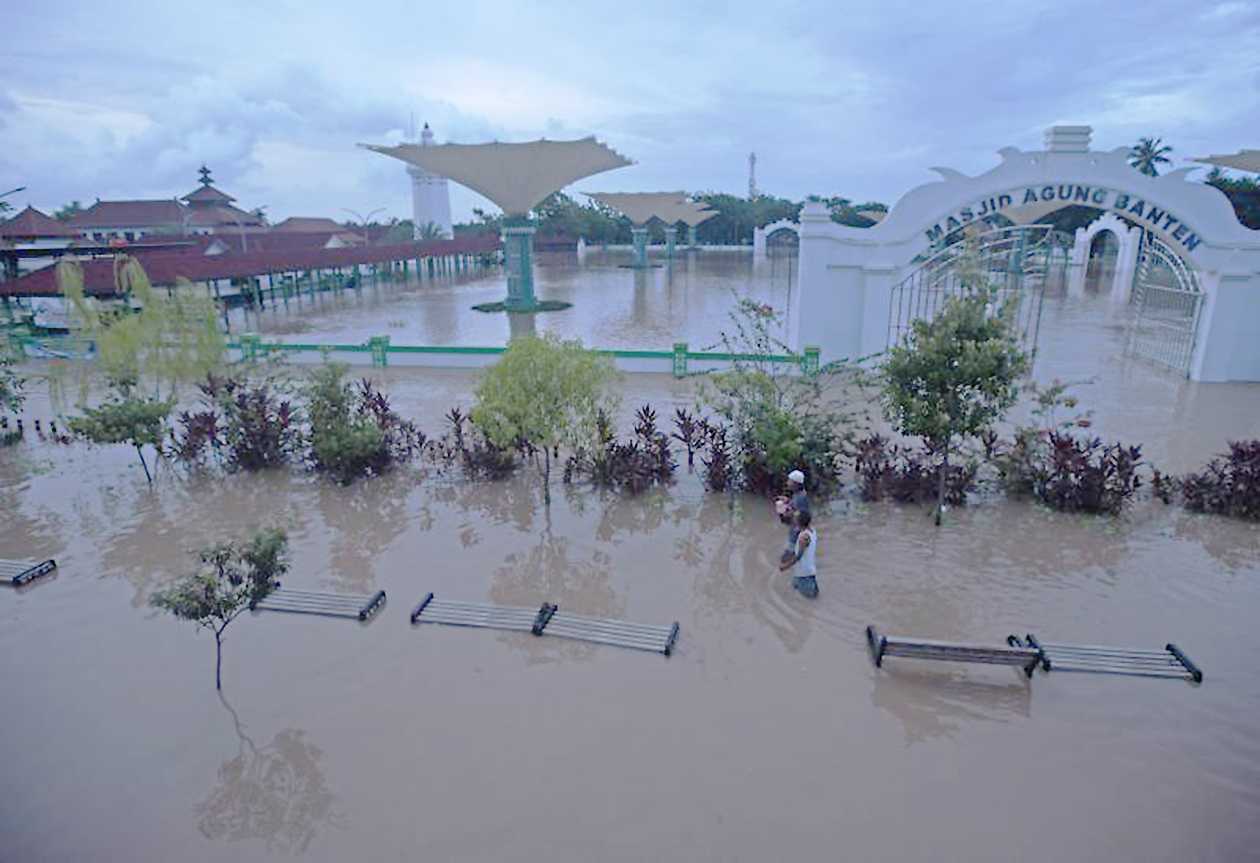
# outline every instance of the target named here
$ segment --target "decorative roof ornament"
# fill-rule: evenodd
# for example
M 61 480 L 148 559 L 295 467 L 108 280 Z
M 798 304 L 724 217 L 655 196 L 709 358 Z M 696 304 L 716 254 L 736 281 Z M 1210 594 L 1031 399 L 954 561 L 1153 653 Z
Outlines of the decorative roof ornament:
M 515 143 L 455 144 L 428 145 L 407 143 L 392 146 L 363 144 L 359 146 L 409 163 L 436 175 L 449 178 L 483 195 L 501 208 L 506 215 L 521 217 L 552 193 L 588 176 L 633 164 L 631 160 L 592 137 L 569 141 L 538 141 Z
M 204 186 L 209 186 L 214 185 L 211 176 L 211 170 L 203 163 L 199 170 L 200 178 L 199 182 Z

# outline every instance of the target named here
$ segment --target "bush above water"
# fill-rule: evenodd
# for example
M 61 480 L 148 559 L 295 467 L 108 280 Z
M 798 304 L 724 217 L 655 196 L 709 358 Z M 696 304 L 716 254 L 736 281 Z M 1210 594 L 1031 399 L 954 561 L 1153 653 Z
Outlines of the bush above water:
M 1260 439 L 1229 442 L 1229 452 L 1210 461 L 1202 470 L 1185 475 L 1177 482 L 1186 506 L 1190 511 L 1223 515 L 1252 520 L 1260 521 Z

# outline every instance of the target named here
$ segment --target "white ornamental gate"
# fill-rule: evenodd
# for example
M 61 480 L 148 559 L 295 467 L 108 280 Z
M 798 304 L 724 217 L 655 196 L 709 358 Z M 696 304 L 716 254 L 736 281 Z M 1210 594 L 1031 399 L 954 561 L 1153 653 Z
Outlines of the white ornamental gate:
M 1189 376 L 1204 297 L 1197 272 L 1167 244 L 1149 232 L 1143 232 L 1132 295 L 1135 314 L 1128 341 L 1129 353 Z

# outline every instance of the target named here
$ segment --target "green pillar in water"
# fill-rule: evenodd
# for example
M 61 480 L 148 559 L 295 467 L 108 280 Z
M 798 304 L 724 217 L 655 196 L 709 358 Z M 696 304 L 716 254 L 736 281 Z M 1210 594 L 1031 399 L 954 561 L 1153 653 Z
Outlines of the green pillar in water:
M 533 238 L 536 228 L 526 219 L 517 217 L 507 220 L 504 224 L 502 234 L 507 275 L 507 295 L 504 305 L 508 311 L 532 311 L 538 307 L 534 292 L 533 261 Z
M 639 268 L 644 268 L 648 267 L 647 246 L 648 230 L 646 226 L 632 226 L 631 230 L 634 255 L 633 266 Z
M 677 227 L 672 225 L 664 228 L 664 232 L 666 244 L 666 255 L 667 259 L 672 259 L 674 255 L 677 235 Z

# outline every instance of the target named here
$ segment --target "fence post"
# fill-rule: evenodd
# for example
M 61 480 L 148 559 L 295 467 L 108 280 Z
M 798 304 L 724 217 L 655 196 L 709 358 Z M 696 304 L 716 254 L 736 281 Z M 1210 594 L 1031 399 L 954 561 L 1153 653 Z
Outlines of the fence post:
M 245 361 L 251 361 L 257 358 L 261 341 L 261 337 L 257 334 L 253 333 L 244 333 L 239 337 L 239 341 L 241 354 L 241 359 Z
M 815 345 L 807 345 L 804 348 L 801 364 L 802 372 L 808 376 L 816 376 L 820 370 L 820 347 Z
M 684 342 L 675 342 L 673 349 L 673 376 L 676 378 L 684 378 L 687 374 L 687 364 L 688 344 Z
M 368 341 L 369 347 L 371 352 L 373 365 L 379 367 L 386 367 L 388 363 L 388 352 L 390 340 L 390 335 L 370 337 Z

